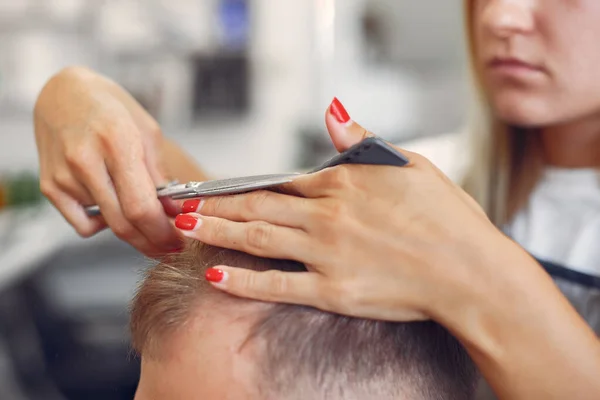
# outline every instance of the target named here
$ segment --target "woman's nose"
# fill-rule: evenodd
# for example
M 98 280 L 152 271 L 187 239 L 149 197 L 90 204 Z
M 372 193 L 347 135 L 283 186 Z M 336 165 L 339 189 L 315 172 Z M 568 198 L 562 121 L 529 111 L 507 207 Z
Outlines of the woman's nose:
M 481 20 L 483 27 L 493 35 L 502 38 L 508 38 L 513 35 L 530 33 L 534 28 L 534 4 L 535 0 L 488 0 L 485 5 L 482 11 Z

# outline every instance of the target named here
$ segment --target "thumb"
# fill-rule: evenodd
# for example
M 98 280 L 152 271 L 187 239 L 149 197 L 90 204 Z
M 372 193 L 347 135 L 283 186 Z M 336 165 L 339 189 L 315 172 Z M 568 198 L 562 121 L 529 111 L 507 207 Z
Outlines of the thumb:
M 215 288 L 236 296 L 261 301 L 294 304 L 300 304 L 318 307 L 319 293 L 320 276 L 312 272 L 284 272 L 277 270 L 270 270 L 261 272 L 240 268 L 225 266 L 218 266 L 207 269 L 205 277 Z
M 334 145 L 339 152 L 343 152 L 352 146 L 360 142 L 365 138 L 374 136 L 376 136 L 352 120 L 342 103 L 335 97 L 327 110 L 325 118 L 328 131 Z

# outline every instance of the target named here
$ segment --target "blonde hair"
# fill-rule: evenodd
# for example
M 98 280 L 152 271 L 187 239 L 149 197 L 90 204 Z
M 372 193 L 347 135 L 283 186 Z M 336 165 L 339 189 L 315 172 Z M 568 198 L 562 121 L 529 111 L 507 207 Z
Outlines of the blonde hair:
M 540 175 L 543 164 L 539 132 L 512 127 L 494 117 L 481 78 L 481 72 L 477 66 L 474 33 L 474 0 L 464 0 L 466 35 L 472 81 L 472 104 L 470 104 L 469 126 L 471 161 L 463 182 L 463 187 L 483 208 L 491 219 L 499 227 L 510 221 L 515 214 L 526 202 Z
M 238 350 L 251 340 L 257 340 L 258 392 L 268 399 L 354 399 L 359 398 L 380 399 L 403 398 L 410 394 L 412 398 L 433 398 L 472 399 L 478 380 L 477 369 L 459 341 L 440 325 L 432 321 L 403 323 L 351 318 L 303 306 L 286 304 L 271 304 L 256 310 L 247 339 Z M 168 356 L 169 335 L 184 327 L 202 307 L 228 304 L 224 312 L 234 310 L 250 300 L 233 297 L 214 289 L 203 277 L 208 267 L 223 264 L 256 271 L 278 270 L 294 273 L 305 273 L 307 268 L 302 264 L 294 261 L 260 258 L 241 252 L 209 246 L 189 239 L 183 252 L 172 254 L 147 271 L 133 301 L 130 324 L 133 347 L 142 357 L 161 360 Z M 202 303 L 211 297 L 211 304 Z

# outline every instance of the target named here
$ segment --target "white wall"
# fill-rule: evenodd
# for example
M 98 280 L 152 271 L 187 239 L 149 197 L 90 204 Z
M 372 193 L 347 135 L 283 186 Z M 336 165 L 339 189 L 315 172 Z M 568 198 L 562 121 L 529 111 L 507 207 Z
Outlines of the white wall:
M 209 172 L 224 176 L 282 171 L 292 168 L 298 124 L 310 123 L 321 128 L 323 112 L 334 95 L 340 96 L 355 118 L 382 135 L 395 130 L 438 132 L 455 129 L 462 111 L 460 95 L 461 82 L 454 72 L 429 78 L 425 83 L 415 81 L 411 75 L 400 70 L 363 68 L 356 63 L 358 49 L 352 26 L 353 10 L 366 0 L 253 0 L 252 62 L 254 97 L 252 115 L 242 120 L 206 122 L 190 131 L 175 131 L 167 126 L 165 133 L 184 145 Z M 407 59 L 435 62 L 452 58 L 453 53 L 461 50 L 455 46 L 460 35 L 460 0 L 374 0 L 391 11 L 398 20 L 398 40 L 393 49 Z M 0 172 L 5 171 L 37 168 L 37 157 L 30 116 L 20 120 L 4 119 L 0 116 Z M 323 13 L 328 4 L 336 4 L 334 53 L 331 58 L 326 55 L 329 32 L 325 29 L 315 38 L 316 22 L 324 22 Z M 71 54 L 64 62 L 84 62 L 91 56 L 82 53 L 79 61 Z M 447 68 L 453 72 L 460 68 L 460 64 L 453 62 Z M 35 80 L 40 81 L 41 69 L 37 68 Z M 45 68 L 48 77 L 53 72 Z M 48 68 L 58 69 L 58 64 Z
M 165 132 L 187 148 L 197 160 L 211 172 L 222 175 L 232 175 L 250 173 L 273 172 L 290 168 L 294 151 L 294 137 L 296 124 L 311 104 L 312 83 L 314 70 L 311 66 L 313 2 L 306 0 L 283 1 L 255 0 L 253 11 L 253 27 L 252 62 L 254 95 L 253 112 L 250 117 L 240 121 L 208 123 L 191 131 Z M 8 171 L 34 168 L 38 165 L 31 120 L 14 120 L 10 118 L 0 122 L 0 171 Z M 328 104 L 322 104 L 323 110 Z
M 293 162 L 295 138 L 297 124 L 311 106 L 313 74 L 311 55 L 312 45 L 312 2 L 303 0 L 285 1 L 255 0 L 252 56 L 253 60 L 254 114 L 245 120 L 198 127 L 192 132 L 175 133 L 173 137 L 188 148 L 210 172 L 227 175 L 274 172 L 291 168 Z M 323 111 L 328 104 L 322 104 Z

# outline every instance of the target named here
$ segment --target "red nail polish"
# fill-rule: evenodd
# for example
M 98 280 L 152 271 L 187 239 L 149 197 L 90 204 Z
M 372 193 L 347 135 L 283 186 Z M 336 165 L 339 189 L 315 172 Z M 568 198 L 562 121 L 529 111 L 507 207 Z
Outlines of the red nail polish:
M 183 214 L 181 214 L 176 217 L 175 222 L 176 227 L 183 230 L 187 230 L 189 231 L 193 230 L 196 226 L 198 222 L 197 218 L 189 215 Z
M 191 199 L 193 200 L 188 200 L 183 203 L 182 210 L 183 213 L 190 213 L 197 212 L 199 206 L 201 201 L 200 199 Z
M 224 276 L 224 272 L 222 270 L 214 268 L 210 268 L 206 270 L 205 277 L 207 281 L 211 282 L 218 283 L 222 281 Z
M 344 124 L 350 121 L 350 117 L 348 113 L 340 101 L 335 96 L 330 106 L 329 111 L 339 123 Z

